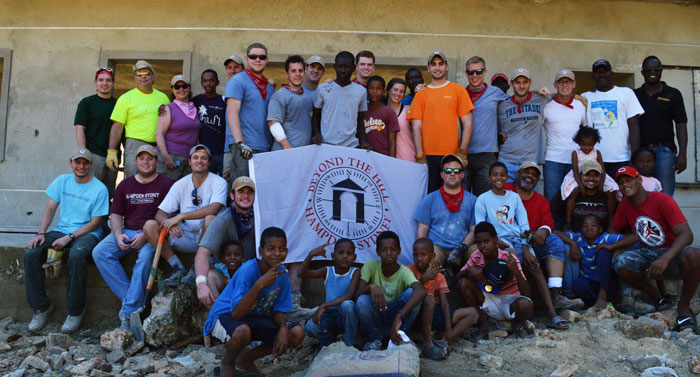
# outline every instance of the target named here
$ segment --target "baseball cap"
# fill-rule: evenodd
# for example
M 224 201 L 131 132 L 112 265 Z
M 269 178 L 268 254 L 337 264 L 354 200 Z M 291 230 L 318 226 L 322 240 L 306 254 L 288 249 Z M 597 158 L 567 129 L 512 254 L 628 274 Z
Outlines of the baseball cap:
M 240 57 L 236 55 L 231 55 L 225 60 L 224 65 L 224 66 L 228 65 L 231 61 L 233 61 L 241 65 L 243 65 L 243 59 Z
M 601 174 L 603 174 L 603 169 L 599 163 L 595 160 L 590 159 L 592 160 L 588 160 L 584 161 L 580 169 L 582 174 L 585 174 L 592 170 L 596 171 Z
M 155 148 L 152 145 L 148 144 L 143 144 L 145 145 L 141 145 L 137 150 L 136 156 L 138 156 L 140 153 L 145 152 L 150 154 L 155 157 L 157 157 L 157 152 Z
M 174 86 L 178 81 L 182 81 L 189 85 L 190 85 L 190 81 L 184 76 L 180 74 L 173 76 L 171 80 L 171 86 Z
M 448 162 L 453 162 L 451 161 L 459 162 L 463 169 L 464 167 L 464 165 L 461 158 L 453 154 L 446 154 L 441 160 L 441 166 Z
M 510 278 L 511 274 L 506 261 L 498 258 L 491 261 L 485 265 L 482 271 L 485 278 L 485 283 L 477 282 L 477 284 L 482 291 L 492 294 L 497 294 L 502 290 L 503 286 Z
M 312 65 L 310 64 L 316 63 L 320 64 L 325 70 L 325 64 L 323 60 L 320 56 L 316 55 L 309 57 L 306 62 L 307 65 Z
M 197 151 L 202 149 L 206 151 L 206 152 L 211 158 L 211 153 L 209 148 L 206 145 L 202 144 L 197 144 L 190 149 L 189 153 L 189 157 L 190 157 Z
M 441 58 L 446 64 L 447 62 L 447 60 L 445 56 L 442 52 L 438 51 L 434 51 L 429 55 L 428 62 L 428 66 L 433 59 L 433 58 L 437 56 Z
M 79 158 L 83 158 L 91 162 L 92 160 L 92 153 L 86 149 L 77 149 L 72 152 L 70 156 L 70 160 L 72 161 Z
M 592 71 L 595 71 L 597 68 L 602 66 L 607 68 L 608 70 L 612 71 L 611 65 L 608 61 L 603 59 L 598 59 L 600 60 L 595 61 L 592 66 Z
M 567 78 L 573 81 L 575 80 L 575 76 L 573 72 L 570 70 L 565 68 L 558 71 L 555 76 L 555 80 L 553 81 L 557 82 L 561 79 L 563 78 Z
M 232 191 L 236 191 L 244 187 L 248 187 L 252 189 L 254 191 L 256 190 L 255 185 L 251 178 L 247 176 L 239 176 L 239 177 L 235 179 L 232 185 Z
M 511 75 L 511 80 L 515 80 L 517 77 L 522 76 L 526 77 L 527 79 L 531 79 L 531 75 L 528 69 L 524 68 L 521 67 L 514 70 L 512 76 Z
M 140 69 L 147 68 L 152 72 L 155 72 L 153 67 L 148 61 L 144 60 L 138 60 L 133 66 L 133 70 L 134 72 Z
M 617 170 L 615 179 L 617 180 L 620 176 L 626 175 L 633 178 L 638 177 L 640 176 L 639 172 L 634 168 L 630 166 L 625 166 L 623 167 L 622 167 Z
M 523 171 L 528 168 L 536 168 L 541 175 L 541 172 L 539 166 L 538 167 L 537 163 L 530 161 L 526 161 L 522 163 L 519 168 L 520 171 Z
M 501 78 L 503 79 L 507 82 L 509 81 L 507 76 L 503 73 L 496 73 L 498 74 L 494 74 L 491 79 L 491 85 L 497 78 Z

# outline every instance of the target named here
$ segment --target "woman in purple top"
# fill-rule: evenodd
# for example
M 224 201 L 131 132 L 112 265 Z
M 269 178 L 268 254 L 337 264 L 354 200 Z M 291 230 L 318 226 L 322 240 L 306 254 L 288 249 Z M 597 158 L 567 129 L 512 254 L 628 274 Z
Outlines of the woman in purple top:
M 188 155 L 190 148 L 197 144 L 201 126 L 197 113 L 197 108 L 191 101 L 191 93 L 189 80 L 181 75 L 175 75 L 171 81 L 171 87 L 174 98 L 171 104 L 164 106 L 159 118 L 156 134 L 156 139 L 159 158 L 157 172 L 166 176 L 175 181 L 191 172 L 188 162 Z

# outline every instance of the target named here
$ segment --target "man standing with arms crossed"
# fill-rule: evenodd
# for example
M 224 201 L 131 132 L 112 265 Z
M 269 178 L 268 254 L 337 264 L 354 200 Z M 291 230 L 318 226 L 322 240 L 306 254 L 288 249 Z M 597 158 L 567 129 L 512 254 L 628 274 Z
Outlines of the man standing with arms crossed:
M 76 141 L 78 149 L 88 149 L 92 154 L 92 174 L 107 187 L 110 198 L 114 195 L 117 172 L 106 167 L 106 159 L 112 122 L 110 118 L 117 100 L 112 95 L 112 91 L 114 79 L 114 73 L 112 68 L 98 68 L 95 77 L 94 83 L 97 90 L 96 94 L 83 98 L 78 105 L 74 120 Z
M 429 56 L 427 69 L 432 79 L 431 84 L 416 94 L 408 113 L 407 119 L 412 122 L 414 142 L 416 150 L 416 162 L 428 164 L 428 193 L 439 189 L 442 184 L 440 175 L 442 157 L 448 154 L 455 154 L 463 160 L 463 165 L 467 166 L 467 153 L 472 134 L 472 112 L 474 107 L 465 88 L 447 80 L 448 65 L 447 60 L 443 53 L 436 51 Z M 461 141 L 459 135 L 459 124 L 460 120 L 462 125 Z
M 118 151 L 123 129 L 126 139 L 124 147 L 124 174 L 125 178 L 135 175 L 137 171 L 135 164 L 137 151 L 140 146 L 146 144 L 155 145 L 155 137 L 158 120 L 158 108 L 162 105 L 166 105 L 171 102 L 165 94 L 152 87 L 155 79 L 155 73 L 152 65 L 144 60 L 139 60 L 133 67 L 134 77 L 137 87 L 123 94 L 117 101 L 111 116 L 113 123 L 109 137 L 109 147 L 106 160 L 107 167 L 116 172 L 119 164 Z

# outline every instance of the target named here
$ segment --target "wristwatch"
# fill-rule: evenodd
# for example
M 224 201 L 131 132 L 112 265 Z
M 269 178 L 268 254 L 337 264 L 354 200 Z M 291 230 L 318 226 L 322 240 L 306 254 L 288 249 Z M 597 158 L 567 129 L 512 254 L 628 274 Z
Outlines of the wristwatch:
M 71 240 L 73 240 L 77 237 L 72 233 L 69 233 L 68 235 Z

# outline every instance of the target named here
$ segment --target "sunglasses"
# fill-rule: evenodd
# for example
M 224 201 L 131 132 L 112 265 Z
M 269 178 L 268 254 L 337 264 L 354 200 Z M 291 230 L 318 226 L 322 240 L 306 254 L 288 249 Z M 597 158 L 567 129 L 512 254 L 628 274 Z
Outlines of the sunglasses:
M 657 73 L 662 72 L 663 69 L 661 68 L 654 68 L 650 69 L 643 69 L 643 72 L 648 73 Z
M 267 59 L 267 55 L 263 55 L 249 54 L 247 56 L 249 60 L 265 60 Z
M 176 90 L 184 89 L 188 89 L 189 88 L 189 84 L 184 84 L 180 85 L 177 84 L 172 86 L 172 88 Z
M 146 72 L 135 72 L 135 76 L 137 76 L 137 77 L 150 75 L 153 73 L 149 71 Z
M 484 73 L 485 69 L 480 69 L 476 70 L 468 70 L 466 71 L 468 76 L 477 75 L 482 75 Z
M 448 174 L 453 174 L 451 173 L 458 174 L 459 174 L 463 172 L 465 170 L 461 168 L 444 168 L 443 171 L 443 173 Z
M 112 68 L 108 67 L 99 67 L 98 69 L 97 67 L 96 74 L 97 74 L 103 71 L 106 71 L 110 73 L 114 73 L 114 70 Z
M 202 199 L 198 197 L 197 193 L 197 189 L 196 188 L 191 192 L 192 198 L 192 202 L 194 206 L 198 206 L 202 204 Z

